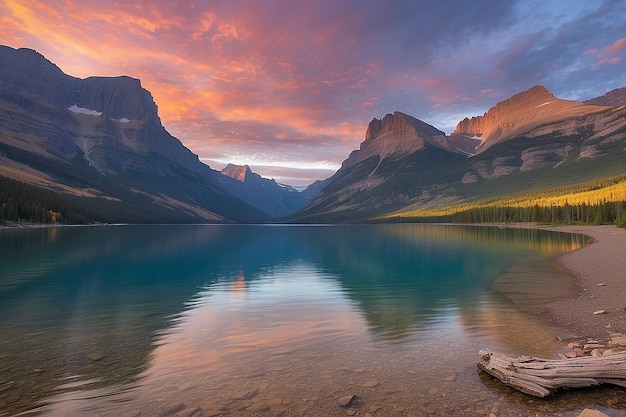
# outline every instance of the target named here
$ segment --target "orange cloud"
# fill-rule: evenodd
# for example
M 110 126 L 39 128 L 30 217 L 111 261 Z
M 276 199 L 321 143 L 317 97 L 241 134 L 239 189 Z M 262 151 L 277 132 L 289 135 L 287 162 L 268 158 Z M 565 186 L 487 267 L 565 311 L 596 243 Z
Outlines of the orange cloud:
M 492 39 L 502 39 L 502 45 L 516 45 L 500 24 L 513 10 L 507 1 L 476 20 L 472 3 L 457 1 L 452 14 L 435 7 L 424 9 L 407 0 L 402 6 L 390 8 L 377 1 L 311 2 L 261 2 L 249 0 L 226 2 L 144 2 L 133 0 L 104 4 L 96 0 L 5 0 L 0 3 L 0 39 L 9 46 L 34 48 L 60 67 L 66 73 L 77 77 L 126 75 L 141 79 L 142 85 L 152 93 L 165 127 L 204 159 L 216 159 L 232 154 L 276 162 L 278 153 L 286 153 L 283 159 L 334 160 L 338 164 L 362 141 L 368 120 L 399 109 L 426 120 L 440 109 L 464 108 L 469 98 L 488 106 L 500 90 L 508 93 L 512 85 L 527 85 L 526 57 L 532 58 L 528 42 L 502 50 Z M 546 41 L 537 25 L 553 28 L 553 20 L 539 21 L 536 15 L 515 19 L 531 36 L 515 36 L 547 44 L 544 54 L 551 59 L 566 48 Z M 626 38 L 622 38 L 605 47 L 585 51 L 613 74 L 626 49 Z M 563 40 L 573 37 L 597 42 L 597 37 L 562 31 Z M 465 28 L 458 31 L 440 31 L 441 27 Z M 547 59 L 533 59 L 532 68 Z M 566 54 L 563 62 L 558 67 L 568 68 Z M 470 48 L 466 45 L 485 45 L 481 48 Z M 493 69 L 499 55 L 501 65 Z M 246 142 L 253 151 L 246 154 Z

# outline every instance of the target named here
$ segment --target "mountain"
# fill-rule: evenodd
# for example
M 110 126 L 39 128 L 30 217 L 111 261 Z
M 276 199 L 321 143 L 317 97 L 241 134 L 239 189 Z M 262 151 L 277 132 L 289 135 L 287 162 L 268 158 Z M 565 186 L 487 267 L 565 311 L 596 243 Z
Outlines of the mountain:
M 248 165 L 240 165 L 228 164 L 221 172 L 224 176 L 237 180 L 237 185 L 223 181 L 223 187 L 231 194 L 261 210 L 270 217 L 274 218 L 278 218 L 286 216 L 306 206 L 319 192 L 314 190 L 314 187 L 303 191 L 299 191 L 292 187 L 278 184 L 274 179 L 267 179 L 251 171 Z
M 444 132 L 413 117 L 400 112 L 386 115 L 383 119 L 374 119 L 369 123 L 364 140 L 358 150 L 353 151 L 334 175 L 327 180 L 327 184 L 309 206 L 289 218 L 293 221 L 319 221 L 326 222 L 357 221 L 372 215 L 390 210 L 402 208 L 418 190 L 420 186 L 436 179 L 444 183 L 454 177 L 440 177 L 442 173 L 447 176 L 448 172 L 440 172 L 439 166 L 443 163 L 455 166 L 463 164 L 467 159 L 464 153 L 454 147 L 450 147 Z M 481 143 L 470 138 L 460 137 L 468 142 Z
M 464 119 L 458 123 L 453 134 L 478 138 L 483 141 L 477 150 L 480 152 L 495 144 L 521 135 L 541 125 L 550 125 L 565 119 L 569 119 L 600 111 L 604 109 L 575 101 L 558 99 L 543 86 L 534 86 L 528 90 L 517 94 L 497 104 L 491 108 L 483 115 Z
M 541 86 L 535 86 L 496 104 L 483 115 L 462 120 L 451 135 L 447 136 L 437 129 L 412 117 L 398 112 L 370 122 L 360 149 L 352 152 L 312 204 L 289 218 L 295 222 L 339 222 L 362 221 L 388 215 L 440 208 L 568 186 L 626 174 L 626 108 L 591 104 L 559 99 Z
M 228 193 L 223 186 L 224 176 L 203 163 L 177 139 L 170 135 L 161 124 L 156 105 L 150 93 L 142 87 L 139 80 L 128 77 L 92 77 L 81 79 L 66 75 L 55 65 L 33 50 L 0 46 L 0 175 L 56 192 L 78 209 L 93 212 L 97 221 L 166 222 L 241 222 L 267 219 L 267 214 Z
M 612 106 L 616 107 L 626 105 L 626 87 L 615 89 L 601 96 L 597 97 L 584 101 L 584 103 L 588 104 L 592 104 L 608 106 Z
M 463 119 L 450 135 L 410 115 L 398 112 L 371 121 L 359 149 L 352 152 L 333 176 L 300 192 L 255 174 L 246 166 L 229 165 L 221 172 L 212 169 L 163 128 L 154 99 L 138 80 L 127 76 L 77 78 L 64 74 L 58 67 L 33 50 L 0 46 L 0 221 L 4 218 L 60 219 L 69 222 L 255 222 L 279 219 L 294 222 L 336 222 L 367 221 L 385 216 L 450 207 L 544 191 L 626 177 L 626 109 L 623 89 L 618 89 L 584 103 L 558 98 L 539 85 L 497 103 L 482 115 Z

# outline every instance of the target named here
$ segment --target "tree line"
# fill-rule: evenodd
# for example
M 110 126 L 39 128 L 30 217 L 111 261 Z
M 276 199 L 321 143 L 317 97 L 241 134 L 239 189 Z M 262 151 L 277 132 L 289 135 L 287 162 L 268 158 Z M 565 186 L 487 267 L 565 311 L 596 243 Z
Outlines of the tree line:
M 542 206 L 537 204 L 529 207 L 501 206 L 494 205 L 472 208 L 460 211 L 456 213 L 439 216 L 433 216 L 422 218 L 423 221 L 436 222 L 481 223 L 498 223 L 529 222 L 549 224 L 585 224 L 592 225 L 615 224 L 621 227 L 626 227 L 626 201 L 609 201 L 603 200 L 593 204 L 583 203 L 570 205 L 566 202 L 562 205 L 555 204 Z
M 66 224 L 84 224 L 126 222 L 130 223 L 139 222 L 157 223 L 162 222 L 185 222 L 184 218 L 172 217 L 171 212 L 164 212 L 154 207 L 148 208 L 139 203 L 123 207 L 116 203 L 100 199 L 87 199 L 74 197 L 20 182 L 6 177 L 0 177 L 0 224 L 8 222 L 17 222 L 47 224 L 55 223 Z M 502 205 L 490 205 L 475 207 L 448 214 L 438 216 L 397 218 L 390 221 L 411 222 L 485 223 L 502 223 L 529 222 L 549 224 L 615 224 L 626 229 L 626 201 L 609 201 L 605 199 L 594 203 L 562 204 L 538 205 L 521 207 Z
M 105 219 L 100 215 L 80 205 L 58 193 L 38 187 L 30 185 L 5 177 L 0 177 L 0 223 L 11 222 L 20 222 L 45 224 L 49 223 L 82 224 L 101 222 Z
M 155 204 L 147 197 L 126 198 L 122 201 L 100 198 L 88 198 L 61 193 L 24 183 L 5 177 L 0 176 L 0 224 L 9 222 L 47 224 L 75 224 L 118 223 L 184 223 L 199 222 L 203 220 L 187 213 L 175 210 Z

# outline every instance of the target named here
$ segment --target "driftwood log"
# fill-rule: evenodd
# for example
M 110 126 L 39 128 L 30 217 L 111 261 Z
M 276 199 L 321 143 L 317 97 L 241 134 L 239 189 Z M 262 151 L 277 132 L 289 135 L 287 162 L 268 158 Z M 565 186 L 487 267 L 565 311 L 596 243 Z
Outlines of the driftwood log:
M 516 358 L 509 357 L 502 354 L 486 350 L 480 350 L 478 368 L 495 377 L 505 384 L 525 393 L 538 397 L 546 397 L 556 390 L 562 388 L 577 388 L 594 386 L 602 384 L 611 384 L 626 387 L 626 351 L 604 356 L 586 356 L 560 360 L 550 360 L 524 356 Z

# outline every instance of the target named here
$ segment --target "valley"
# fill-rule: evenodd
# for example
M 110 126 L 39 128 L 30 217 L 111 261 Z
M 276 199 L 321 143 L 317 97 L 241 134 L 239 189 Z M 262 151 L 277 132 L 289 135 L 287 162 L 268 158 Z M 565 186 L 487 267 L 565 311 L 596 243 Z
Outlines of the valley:
M 141 87 L 141 81 L 130 77 L 71 77 L 33 50 L 0 47 L 0 174 L 4 179 L 0 222 L 52 222 L 52 212 L 56 222 L 105 223 L 265 223 L 340 223 L 402 221 L 513 221 L 625 223 L 626 179 L 626 98 L 622 88 L 583 102 L 559 99 L 542 86 L 534 86 L 492 106 L 481 116 L 469 116 L 460 121 L 451 135 L 417 118 L 397 111 L 370 122 L 361 146 L 348 155 L 335 175 L 301 190 L 259 176 L 246 165 L 230 164 L 221 171 L 213 170 L 163 128 L 151 93 Z M 33 193 L 33 186 L 53 196 L 45 201 L 58 201 L 56 207 L 39 204 L 25 196 Z M 61 205 L 75 214 L 61 213 Z

